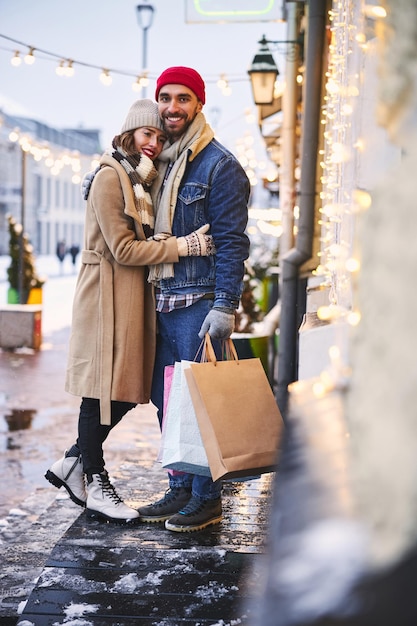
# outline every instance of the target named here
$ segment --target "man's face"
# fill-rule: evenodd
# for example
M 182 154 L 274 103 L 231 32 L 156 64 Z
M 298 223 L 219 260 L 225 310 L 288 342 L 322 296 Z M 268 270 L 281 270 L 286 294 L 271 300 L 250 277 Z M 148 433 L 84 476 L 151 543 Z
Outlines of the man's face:
M 159 113 L 170 141 L 173 142 L 183 135 L 194 119 L 198 112 L 202 110 L 203 104 L 197 98 L 193 91 L 183 85 L 175 84 L 167 84 L 162 87 L 158 96 L 158 105 Z

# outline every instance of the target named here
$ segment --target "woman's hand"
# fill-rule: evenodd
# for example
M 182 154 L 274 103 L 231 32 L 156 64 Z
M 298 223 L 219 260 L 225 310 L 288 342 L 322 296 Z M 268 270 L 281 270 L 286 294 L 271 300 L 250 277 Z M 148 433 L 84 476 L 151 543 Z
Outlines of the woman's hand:
M 216 253 L 213 237 L 210 235 L 204 234 L 210 229 L 210 224 L 206 224 L 186 236 L 177 238 L 178 254 L 180 257 L 193 256 L 210 256 Z

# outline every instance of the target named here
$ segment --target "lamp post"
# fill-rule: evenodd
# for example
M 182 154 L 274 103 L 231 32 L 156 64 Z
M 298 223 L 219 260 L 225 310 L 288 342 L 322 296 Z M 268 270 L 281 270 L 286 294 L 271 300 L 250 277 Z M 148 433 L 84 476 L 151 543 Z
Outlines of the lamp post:
M 136 6 L 138 24 L 142 30 L 143 34 L 142 63 L 142 75 L 143 97 L 146 97 L 147 73 L 147 30 L 151 27 L 155 10 L 153 6 L 147 3 L 143 3 Z
M 21 225 L 21 230 L 19 238 L 19 250 L 18 273 L 18 282 L 19 304 L 26 304 L 26 298 L 24 294 L 24 239 L 25 235 L 24 231 L 25 227 L 26 192 L 26 159 L 27 153 L 21 146 Z

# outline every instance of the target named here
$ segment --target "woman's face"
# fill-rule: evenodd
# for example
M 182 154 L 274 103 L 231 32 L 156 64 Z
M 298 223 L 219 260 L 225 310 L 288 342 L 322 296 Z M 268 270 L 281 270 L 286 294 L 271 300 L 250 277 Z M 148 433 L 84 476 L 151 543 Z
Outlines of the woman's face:
M 166 134 L 161 130 L 151 127 L 141 127 L 136 129 L 133 134 L 136 151 L 144 154 L 153 161 L 160 155 L 167 138 Z

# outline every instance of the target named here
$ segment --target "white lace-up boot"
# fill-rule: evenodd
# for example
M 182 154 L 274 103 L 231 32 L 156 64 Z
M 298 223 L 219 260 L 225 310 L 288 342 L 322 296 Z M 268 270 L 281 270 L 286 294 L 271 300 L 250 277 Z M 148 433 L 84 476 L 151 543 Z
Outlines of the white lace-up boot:
M 54 463 L 46 473 L 45 478 L 57 488 L 64 487 L 67 491 L 72 501 L 78 505 L 84 507 L 86 506 L 87 496 L 85 481 L 81 456 L 66 456 L 65 455 Z
M 86 511 L 89 518 L 100 518 L 106 521 L 121 524 L 135 523 L 140 521 L 138 511 L 126 505 L 117 493 L 114 487 L 109 480 L 107 472 L 103 472 L 99 474 L 93 474 L 87 485 L 87 496 Z

